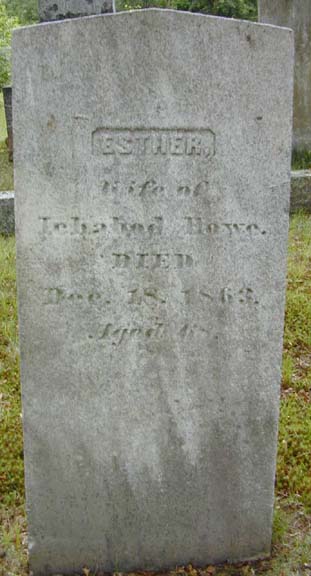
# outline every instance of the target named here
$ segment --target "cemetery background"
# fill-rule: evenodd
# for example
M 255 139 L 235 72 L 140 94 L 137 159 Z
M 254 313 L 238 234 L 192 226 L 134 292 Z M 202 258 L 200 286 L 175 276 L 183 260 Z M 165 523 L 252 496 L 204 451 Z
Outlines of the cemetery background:
M 274 551 L 272 560 L 246 566 L 211 569 L 206 567 L 205 574 L 258 574 L 263 573 L 273 575 L 311 574 L 311 479 L 310 464 L 311 442 L 311 294 L 311 217 L 301 214 L 292 218 L 289 251 L 287 306 L 284 348 L 282 391 L 277 480 L 277 492 L 274 531 Z M 15 247 L 13 238 L 0 238 L 0 464 L 0 574 L 21 576 L 27 574 L 26 529 L 24 514 L 24 501 L 21 414 L 19 391 L 18 353 L 15 284 Z M 11 181 L 11 164 L 0 161 L 0 190 L 11 189 L 6 184 Z M 0 157 L 4 147 L 5 130 L 3 111 L 0 100 Z M 21 22 L 23 17 L 31 21 L 35 13 L 25 11 L 25 5 L 19 16 Z M 11 15 L 16 8 L 20 9 L 23 3 L 18 0 L 10 0 Z M 245 8 L 245 2 L 237 2 L 235 6 L 236 12 L 227 15 L 242 15 L 237 11 Z M 223 9 L 232 8 L 233 3 L 219 2 Z M 186 572 L 195 576 L 196 570 L 186 566 Z M 307 154 L 295 161 L 309 162 Z M 86 566 L 85 575 L 89 574 Z M 254 16 L 251 10 L 248 15 Z

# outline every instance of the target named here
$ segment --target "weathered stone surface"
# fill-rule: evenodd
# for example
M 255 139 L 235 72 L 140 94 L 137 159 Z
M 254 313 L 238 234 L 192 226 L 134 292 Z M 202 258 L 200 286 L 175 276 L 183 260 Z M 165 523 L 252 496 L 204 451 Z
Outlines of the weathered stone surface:
M 310 0 L 258 0 L 259 18 L 260 22 L 289 27 L 294 30 L 295 44 L 295 72 L 294 99 L 293 144 L 296 149 L 311 149 L 311 4 Z
M 291 31 L 254 24 L 169 11 L 151 10 L 41 25 L 14 32 L 14 66 L 15 166 L 21 348 L 30 559 L 34 574 L 78 572 L 84 566 L 119 571 L 243 559 L 266 555 L 270 549 L 282 341 L 289 200 L 293 45 Z
M 115 12 L 115 0 L 39 0 L 39 18 L 41 22 L 47 21 L 60 20 L 86 16 L 110 13 L 111 12 Z
M 14 219 L 14 192 L 0 192 L 0 234 L 6 236 L 14 234 L 14 226 L 15 228 Z
M 311 170 L 302 170 L 298 171 L 293 171 L 291 174 L 291 189 L 290 210 L 292 214 L 300 210 L 303 210 L 308 213 L 311 213 Z

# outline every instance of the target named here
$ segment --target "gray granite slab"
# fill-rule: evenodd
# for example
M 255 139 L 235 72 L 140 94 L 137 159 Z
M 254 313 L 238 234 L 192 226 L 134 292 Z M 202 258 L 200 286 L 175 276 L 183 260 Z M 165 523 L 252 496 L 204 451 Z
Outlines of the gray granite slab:
M 286 26 L 294 30 L 295 44 L 295 73 L 293 135 L 293 144 L 296 149 L 306 149 L 311 150 L 311 4 L 310 0 L 258 0 L 259 20 L 262 22 L 282 26 Z
M 11 191 L 7 191 L 5 192 L 0 192 L 0 234 L 6 236 L 13 235 L 15 230 L 14 231 L 15 226 L 14 217 L 14 193 Z
M 149 10 L 40 25 L 14 31 L 14 127 L 19 309 L 30 565 L 35 575 L 80 572 L 84 566 L 117 572 L 138 569 L 163 569 L 190 562 L 197 565 L 267 556 L 270 550 L 282 345 L 290 181 L 293 44 L 291 31 L 256 24 L 171 11 Z
M 39 18 L 41 22 L 67 19 L 115 12 L 115 0 L 38 0 L 39 4 Z

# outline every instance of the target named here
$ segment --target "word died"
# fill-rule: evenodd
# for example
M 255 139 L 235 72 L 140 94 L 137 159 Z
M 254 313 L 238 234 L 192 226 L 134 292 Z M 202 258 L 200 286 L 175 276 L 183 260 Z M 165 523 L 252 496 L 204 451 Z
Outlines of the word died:
M 186 254 L 152 253 L 138 253 L 131 256 L 125 253 L 112 253 L 113 258 L 112 269 L 125 269 L 133 267 L 137 269 L 163 269 L 176 268 L 174 269 L 192 268 L 194 263 L 192 256 Z

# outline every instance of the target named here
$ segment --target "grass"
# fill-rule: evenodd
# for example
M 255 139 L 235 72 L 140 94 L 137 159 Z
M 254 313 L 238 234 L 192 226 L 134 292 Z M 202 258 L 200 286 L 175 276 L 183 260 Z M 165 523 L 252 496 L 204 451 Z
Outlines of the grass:
M 311 150 L 306 149 L 304 150 L 294 150 L 292 154 L 292 169 L 295 170 L 302 170 L 311 169 Z
M 18 345 L 17 326 L 16 293 L 15 264 L 15 243 L 14 238 L 4 238 L 0 236 L 0 377 L 0 576 L 17 576 L 26 574 L 27 558 L 25 543 L 25 528 L 23 472 L 23 449 L 19 379 Z M 1 557 L 5 552 L 5 558 Z
M 172 571 L 168 576 L 311 576 L 311 275 L 311 216 L 299 214 L 291 219 L 288 265 L 288 280 L 281 402 L 274 524 L 272 557 L 264 561 L 233 566 L 210 566 L 201 571 L 189 566 Z M 15 247 L 13 238 L 0 239 L 0 395 L 0 576 L 27 576 L 26 524 L 24 510 L 22 436 L 18 362 L 15 278 Z M 84 576 L 93 576 L 85 567 Z
M 284 340 L 282 395 L 279 440 L 277 486 L 278 491 L 288 497 L 295 494 L 308 511 L 311 512 L 311 218 L 303 215 L 297 215 L 292 218 L 291 224 L 288 261 L 288 283 Z

